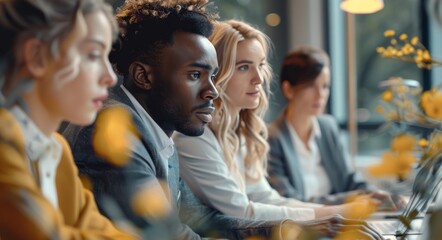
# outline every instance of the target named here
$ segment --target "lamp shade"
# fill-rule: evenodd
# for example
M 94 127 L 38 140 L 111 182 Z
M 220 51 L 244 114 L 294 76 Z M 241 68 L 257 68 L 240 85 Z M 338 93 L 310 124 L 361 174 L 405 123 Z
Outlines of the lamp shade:
M 345 11 L 350 13 L 357 14 L 368 14 L 376 12 L 380 10 L 384 7 L 384 3 L 383 0 L 342 0 L 344 1 L 340 4 L 340 8 Z

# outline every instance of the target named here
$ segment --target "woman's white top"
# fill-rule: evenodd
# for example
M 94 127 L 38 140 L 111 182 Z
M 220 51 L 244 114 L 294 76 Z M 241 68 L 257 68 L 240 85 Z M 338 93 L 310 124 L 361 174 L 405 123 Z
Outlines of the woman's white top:
M 185 181 L 197 197 L 207 205 L 212 207 L 229 216 L 252 219 L 267 220 L 279 220 L 283 219 L 304 220 L 310 220 L 315 218 L 314 209 L 323 205 L 302 202 L 294 199 L 284 198 L 271 188 L 264 176 L 258 182 L 250 183 L 245 181 L 244 165 L 243 161 L 245 154 L 245 145 L 241 147 L 241 150 L 235 157 L 240 170 L 241 177 L 231 172 L 224 161 L 224 154 L 213 132 L 207 126 L 203 135 L 198 137 L 190 137 L 177 133 L 173 136 L 180 158 L 180 175 Z
M 313 127 L 309 137 L 308 143 L 308 149 L 298 135 L 295 129 L 290 125 L 292 124 L 287 124 L 290 134 L 293 145 L 296 151 L 298 162 L 299 160 L 299 165 L 302 170 L 302 175 L 304 186 L 305 195 L 305 199 L 309 199 L 326 195 L 331 192 L 332 188 L 328 175 L 325 169 L 321 163 L 321 157 L 318 145 L 315 139 L 321 137 L 321 131 L 317 119 L 314 119 L 312 125 Z

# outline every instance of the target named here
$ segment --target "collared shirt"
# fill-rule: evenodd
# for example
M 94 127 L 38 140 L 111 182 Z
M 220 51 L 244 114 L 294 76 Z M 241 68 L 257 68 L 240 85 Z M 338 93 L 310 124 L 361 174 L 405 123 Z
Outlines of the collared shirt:
M 20 107 L 16 106 L 11 109 L 12 113 L 18 121 L 24 133 L 26 151 L 29 161 L 29 167 L 41 190 L 44 196 L 52 203 L 54 207 L 58 208 L 58 199 L 56 185 L 56 171 L 61 159 L 62 151 L 62 145 L 53 134 L 49 137 L 42 133 L 40 129 L 35 124 Z
M 168 170 L 168 159 L 173 155 L 175 150 L 173 140 L 165 134 L 165 133 L 159 126 L 150 116 L 129 91 L 122 85 L 120 86 L 128 97 L 131 102 L 140 116 L 143 122 L 143 124 L 150 125 L 154 127 L 155 131 L 150 133 L 150 135 L 153 140 L 154 148 L 158 150 L 161 160 L 167 172 Z
M 302 177 L 303 179 L 306 199 L 309 199 L 313 197 L 317 197 L 329 194 L 331 191 L 331 185 L 330 180 L 324 168 L 321 163 L 321 158 L 318 146 L 315 138 L 321 138 L 321 131 L 316 117 L 313 121 L 313 128 L 308 140 L 308 149 L 300 138 L 291 124 L 287 124 L 288 126 L 293 144 L 296 151 L 300 167 L 303 173 Z

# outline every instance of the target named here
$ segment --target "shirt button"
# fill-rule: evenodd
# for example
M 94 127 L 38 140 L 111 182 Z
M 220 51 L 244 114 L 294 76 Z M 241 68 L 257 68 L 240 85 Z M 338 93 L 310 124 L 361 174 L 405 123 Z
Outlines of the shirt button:
M 47 176 L 49 178 L 51 175 L 48 171 L 46 174 L 46 178 Z
M 173 167 L 169 164 L 168 163 L 168 168 L 171 169 Z

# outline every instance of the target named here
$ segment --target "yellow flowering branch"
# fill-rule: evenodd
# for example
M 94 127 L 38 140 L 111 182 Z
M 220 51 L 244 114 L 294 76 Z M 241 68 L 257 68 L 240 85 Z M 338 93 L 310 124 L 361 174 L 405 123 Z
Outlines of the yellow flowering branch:
M 442 91 L 436 88 L 433 88 L 429 90 L 422 93 L 420 101 L 420 105 L 425 115 L 433 119 L 438 121 L 442 121 Z
M 396 32 L 393 30 L 387 30 L 383 33 L 385 37 L 390 39 L 390 45 L 386 46 L 387 47 L 381 46 L 376 48 L 377 53 L 386 58 L 394 59 L 406 62 L 411 62 L 416 64 L 418 68 L 430 69 L 434 66 L 442 66 L 442 61 L 437 60 L 433 58 L 427 48 L 422 44 L 417 36 L 415 36 L 409 39 L 408 35 L 403 33 L 396 37 Z
M 369 167 L 368 172 L 375 177 L 396 175 L 400 180 L 407 179 L 412 171 L 416 171 L 415 177 L 412 188 L 412 194 L 406 209 L 400 216 L 401 224 L 399 232 L 403 234 L 407 233 L 411 228 L 410 223 L 419 214 L 425 212 L 429 204 L 437 192 L 442 178 L 442 92 L 439 87 L 423 92 L 418 82 L 413 80 L 404 80 L 400 78 L 392 78 L 381 83 L 380 87 L 388 87 L 381 95 L 381 105 L 377 107 L 376 111 L 387 119 L 387 127 L 392 123 L 398 123 L 402 133 L 395 136 L 389 149 L 383 154 L 379 163 Z M 442 66 L 442 61 L 435 60 L 416 35 L 410 39 L 406 34 L 396 35 L 395 30 L 388 30 L 384 32 L 384 36 L 389 39 L 389 45 L 385 47 L 379 47 L 375 50 L 383 57 L 415 63 L 418 68 L 430 69 L 435 66 Z M 410 134 L 413 128 L 417 128 L 418 134 L 414 135 Z
M 409 175 L 411 171 L 412 165 L 417 162 L 416 158 L 413 153 L 415 151 L 416 141 L 415 136 L 408 134 L 404 133 L 395 137 L 391 143 L 390 150 L 384 153 L 379 164 L 373 165 L 369 168 L 369 173 L 373 176 L 385 176 L 394 175 L 398 176 L 400 180 L 406 179 Z
M 389 121 L 396 121 L 415 122 L 419 121 L 419 105 L 415 104 L 418 99 L 422 89 L 420 86 L 416 86 L 416 84 L 410 83 L 413 80 L 405 80 L 399 77 L 393 77 L 388 80 L 383 82 L 384 86 L 389 88 L 381 94 L 381 104 L 376 109 L 377 112 L 384 117 Z

